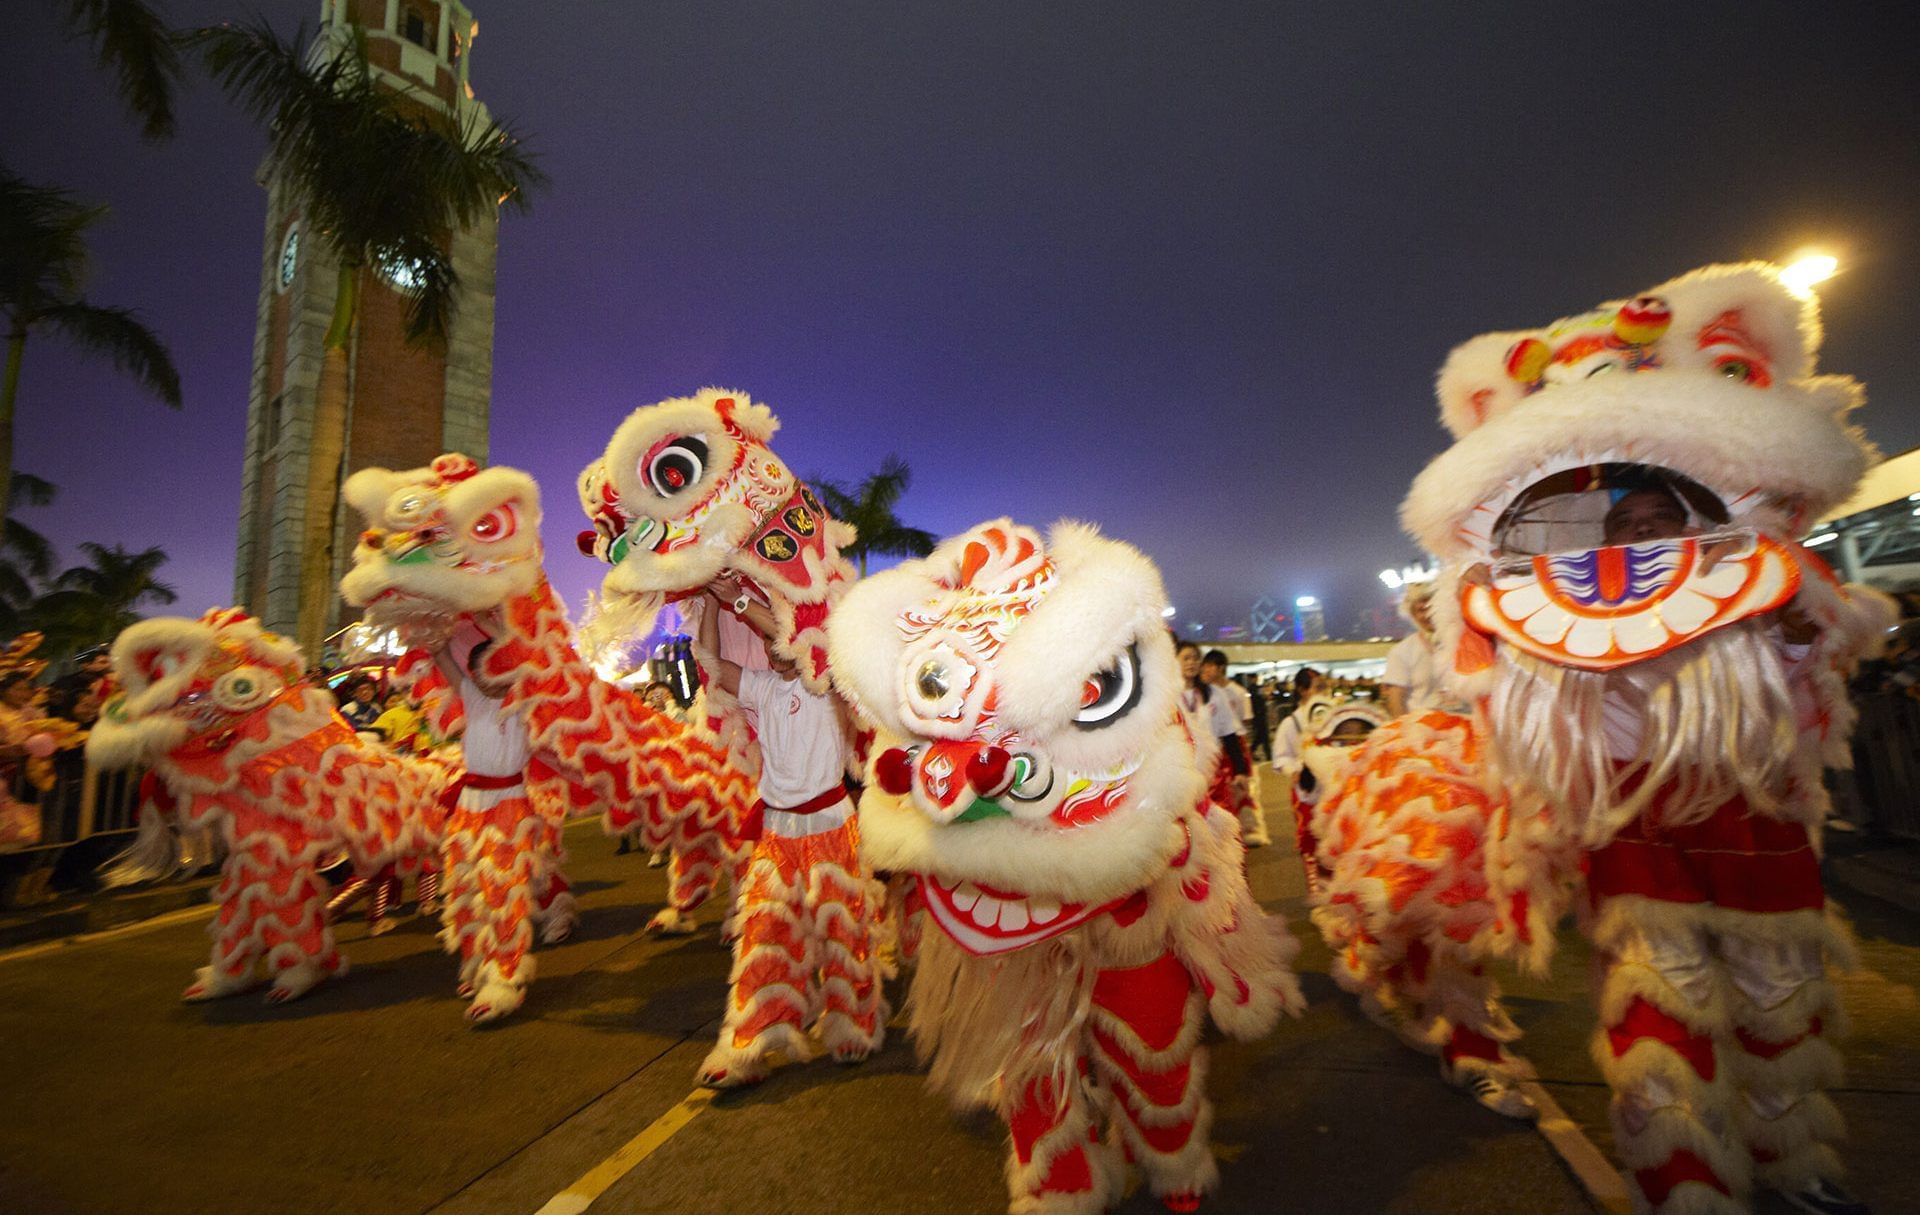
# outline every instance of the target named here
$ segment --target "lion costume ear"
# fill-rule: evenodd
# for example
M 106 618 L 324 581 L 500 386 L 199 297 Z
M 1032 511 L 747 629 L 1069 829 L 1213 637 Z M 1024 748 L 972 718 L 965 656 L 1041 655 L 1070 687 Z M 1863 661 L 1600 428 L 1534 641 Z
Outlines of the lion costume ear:
M 1571 368 L 1574 379 L 1597 357 L 1636 372 L 1716 374 L 1761 388 L 1811 377 L 1821 336 L 1816 300 L 1797 295 L 1781 279 L 1778 269 L 1763 262 L 1705 267 L 1624 301 L 1611 301 L 1579 316 L 1564 318 L 1544 328 L 1485 334 L 1456 347 L 1441 369 L 1436 384 L 1443 425 L 1458 439 L 1542 390 Z
M 1813 374 L 1821 333 L 1817 302 L 1811 295 L 1796 296 L 1781 280 L 1777 268 L 1761 263 L 1705 267 L 1652 290 L 1671 307 L 1673 324 L 1658 353 L 1666 369 L 1712 372 L 1765 389 L 1777 382 L 1802 380 Z
M 385 511 L 388 500 L 401 485 L 426 479 L 430 474 L 426 469 L 397 471 L 369 466 L 350 475 L 342 487 L 342 498 L 361 515 L 366 525 L 374 527 L 385 527 Z

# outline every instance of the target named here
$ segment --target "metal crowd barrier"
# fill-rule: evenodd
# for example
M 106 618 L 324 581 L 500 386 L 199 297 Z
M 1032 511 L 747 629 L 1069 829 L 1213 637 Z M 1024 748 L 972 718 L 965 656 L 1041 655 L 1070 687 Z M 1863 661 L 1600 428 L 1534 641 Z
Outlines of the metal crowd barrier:
M 74 859 L 90 865 L 104 859 L 118 846 L 113 836 L 129 839 L 137 826 L 142 770 L 96 770 L 76 752 L 56 757 L 56 779 L 44 792 L 29 780 L 19 764 L 7 783 L 7 793 L 16 801 L 40 810 L 40 839 L 0 848 L 0 905 L 12 906 L 44 901 L 61 858 L 80 843 L 91 845 Z

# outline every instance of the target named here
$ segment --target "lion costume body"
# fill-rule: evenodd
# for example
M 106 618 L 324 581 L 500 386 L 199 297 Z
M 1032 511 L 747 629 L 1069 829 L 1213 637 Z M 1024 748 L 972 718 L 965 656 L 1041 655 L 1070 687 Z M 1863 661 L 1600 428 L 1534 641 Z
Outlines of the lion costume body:
M 450 454 L 419 470 L 365 469 L 348 480 L 344 494 L 368 522 L 341 590 L 376 625 L 393 626 L 419 654 L 403 665 L 419 671 L 437 662 L 447 669 L 464 717 L 464 778 L 447 832 L 445 944 L 461 957 L 461 990 L 472 997 L 470 1020 L 491 1021 L 521 1006 L 532 974 L 533 921 L 542 919 L 549 942 L 572 927 L 571 899 L 561 875 L 560 827 L 568 813 L 604 812 L 611 825 L 639 822 L 650 839 L 695 849 L 718 848 L 724 825 L 746 813 L 749 781 L 723 751 L 630 693 L 600 680 L 576 652 L 564 613 L 545 579 L 538 536 L 539 498 L 533 479 L 509 467 L 481 471 L 465 456 Z
M 454 774 L 439 763 L 402 757 L 359 737 L 338 714 L 326 689 L 304 683 L 301 652 L 237 609 L 213 609 L 198 620 L 155 618 L 126 628 L 112 647 L 113 673 L 121 693 L 107 704 L 87 743 L 89 760 L 100 767 L 148 766 L 182 831 L 218 830 L 228 848 L 218 888 L 212 959 L 183 994 L 188 1001 L 210 999 L 253 987 L 264 965 L 275 1004 L 303 995 L 324 978 L 346 973 L 325 910 L 329 890 L 317 871 L 344 851 L 361 875 L 437 852 L 445 820 L 440 794 Z M 140 841 L 114 868 L 112 881 L 158 876 L 172 868 L 172 846 L 160 815 L 144 816 Z
M 1077 525 L 1060 525 L 1046 538 L 1002 519 L 946 542 L 930 556 L 862 581 L 843 598 L 829 629 L 834 680 L 881 730 L 860 815 L 863 851 L 874 868 L 916 875 L 925 913 L 939 930 L 924 932 L 908 1007 L 911 1028 L 935 1086 L 960 1105 L 994 1108 L 1013 1133 L 1007 1175 L 1014 1212 L 1097 1212 L 1120 1197 L 1124 1157 L 1139 1164 L 1167 1206 L 1189 1211 L 1216 1182 L 1201 1039 L 1207 1016 L 1234 1037 L 1257 1037 L 1302 1002 L 1290 965 L 1296 944 L 1250 897 L 1235 820 L 1206 797 L 1212 755 L 1203 755 L 1178 706 L 1179 676 L 1160 612 L 1166 600 L 1156 570 L 1136 551 Z
M 1741 1212 L 1754 1183 L 1799 1190 L 1836 1176 L 1840 1116 L 1821 1090 L 1838 1080 L 1840 1009 L 1825 967 L 1848 956 L 1847 936 L 1827 915 L 1818 864 L 1819 828 L 1828 808 L 1820 768 L 1848 765 L 1846 672 L 1876 645 L 1890 614 L 1877 594 L 1841 585 L 1793 539 L 1851 493 L 1872 452 L 1843 419 L 1862 397 L 1853 380 L 1814 374 L 1820 333 L 1816 302 L 1791 291 L 1771 266 L 1715 266 L 1539 329 L 1488 334 L 1457 348 L 1438 376 L 1442 420 L 1459 441 L 1418 476 L 1401 511 L 1408 531 L 1445 563 L 1435 603 L 1439 661 L 1478 706 L 1482 781 L 1511 802 L 1509 831 L 1490 845 L 1495 878 L 1511 840 L 1552 866 L 1570 855 L 1586 871 L 1587 925 L 1603 960 L 1595 1057 L 1612 1089 L 1616 1148 L 1646 1207 L 1665 1213 Z M 1612 540 L 1616 506 L 1644 494 L 1681 523 Z

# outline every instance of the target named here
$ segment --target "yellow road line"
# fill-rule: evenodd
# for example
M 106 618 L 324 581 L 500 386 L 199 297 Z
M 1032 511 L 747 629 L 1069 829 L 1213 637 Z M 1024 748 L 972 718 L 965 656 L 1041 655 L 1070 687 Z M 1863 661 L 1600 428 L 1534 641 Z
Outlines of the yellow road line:
M 42 943 L 22 946 L 11 951 L 0 953 L 0 964 L 37 957 L 87 944 L 133 935 L 208 916 L 216 909 L 209 903 L 192 906 L 161 915 L 102 930 L 57 939 Z
M 535 1215 L 578 1215 L 694 1119 L 714 1100 L 717 1090 L 701 1088 L 694 1091 L 583 1176 L 551 1199 L 537 1211 Z
M 1531 1099 L 1540 1112 L 1535 1127 L 1587 1192 L 1597 1207 L 1608 1215 L 1632 1215 L 1632 1202 L 1625 1180 L 1543 1087 L 1537 1081 L 1527 1080 L 1518 1084 L 1519 1090 Z

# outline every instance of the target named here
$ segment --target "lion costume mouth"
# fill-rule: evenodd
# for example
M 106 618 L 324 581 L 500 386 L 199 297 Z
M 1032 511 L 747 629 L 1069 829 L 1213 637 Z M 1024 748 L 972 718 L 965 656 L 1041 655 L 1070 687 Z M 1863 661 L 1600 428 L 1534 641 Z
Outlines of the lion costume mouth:
M 968 953 L 979 956 L 1015 951 L 1070 931 L 1109 909 L 1113 904 L 1062 903 L 1010 892 L 969 880 L 950 887 L 929 874 L 922 878 L 928 911 L 944 931 Z

